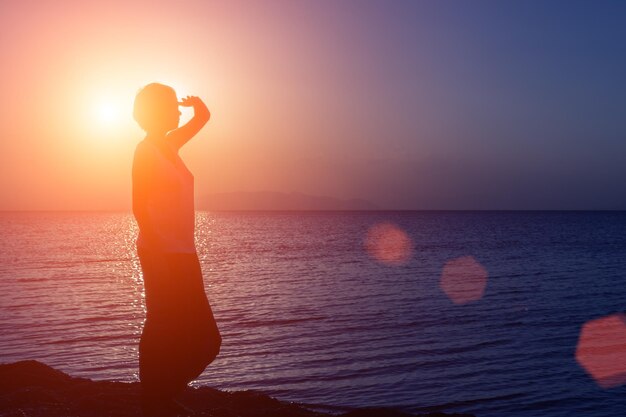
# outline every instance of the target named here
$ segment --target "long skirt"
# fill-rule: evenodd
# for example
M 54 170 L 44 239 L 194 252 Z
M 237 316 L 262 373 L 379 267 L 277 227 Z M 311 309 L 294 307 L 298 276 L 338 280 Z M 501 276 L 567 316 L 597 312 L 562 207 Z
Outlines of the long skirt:
M 144 396 L 163 399 L 172 398 L 184 390 L 188 383 L 197 378 L 218 354 L 221 343 L 220 334 L 204 289 L 201 270 L 197 254 L 181 253 L 164 253 L 139 248 L 138 252 L 143 273 L 147 314 L 139 346 L 139 375 Z

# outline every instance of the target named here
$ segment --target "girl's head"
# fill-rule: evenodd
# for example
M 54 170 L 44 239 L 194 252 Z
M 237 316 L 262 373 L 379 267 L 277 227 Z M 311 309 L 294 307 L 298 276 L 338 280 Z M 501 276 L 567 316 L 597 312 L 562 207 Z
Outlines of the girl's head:
M 164 134 L 178 127 L 180 116 L 180 112 L 178 108 L 178 101 L 176 93 L 173 88 L 159 83 L 151 83 L 142 88 L 135 97 L 133 116 L 142 129 L 148 133 L 155 134 Z

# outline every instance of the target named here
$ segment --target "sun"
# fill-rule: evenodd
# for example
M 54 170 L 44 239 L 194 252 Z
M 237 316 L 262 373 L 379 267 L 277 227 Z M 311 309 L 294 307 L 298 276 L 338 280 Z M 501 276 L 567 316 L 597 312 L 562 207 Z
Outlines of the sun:
M 121 120 L 121 115 L 120 106 L 113 100 L 104 98 L 99 100 L 94 103 L 93 108 L 93 115 L 96 121 L 100 126 L 105 127 L 113 127 L 119 124 Z
M 96 140 L 103 140 L 107 143 L 114 143 L 113 138 L 123 138 L 136 132 L 138 128 L 132 117 L 133 111 L 132 87 L 121 88 L 113 83 L 104 86 L 99 84 L 86 86 L 75 101 L 76 113 L 80 115 L 74 119 L 75 126 L 83 132 L 85 138 Z

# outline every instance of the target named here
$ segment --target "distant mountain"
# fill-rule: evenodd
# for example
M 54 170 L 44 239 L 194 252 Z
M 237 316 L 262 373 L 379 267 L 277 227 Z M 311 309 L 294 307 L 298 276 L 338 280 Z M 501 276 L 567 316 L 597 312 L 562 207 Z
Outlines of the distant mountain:
M 197 201 L 197 209 L 201 210 L 218 211 L 255 210 L 293 210 L 297 211 L 314 210 L 324 211 L 339 210 L 375 210 L 379 208 L 369 201 L 358 199 L 345 200 L 323 196 L 315 196 L 298 193 L 264 192 L 235 192 L 231 193 L 218 193 L 202 196 Z

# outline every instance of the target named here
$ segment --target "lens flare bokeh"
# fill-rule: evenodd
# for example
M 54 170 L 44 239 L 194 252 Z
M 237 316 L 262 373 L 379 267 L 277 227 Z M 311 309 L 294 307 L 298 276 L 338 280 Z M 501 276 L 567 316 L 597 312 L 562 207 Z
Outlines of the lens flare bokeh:
M 405 231 L 392 223 L 384 222 L 373 226 L 368 230 L 365 242 L 365 248 L 367 252 L 372 258 L 385 265 L 396 266 L 402 265 L 408 262 L 413 252 L 413 243 Z
M 440 287 L 443 291 L 453 303 L 461 305 L 476 301 L 482 298 L 487 284 L 488 274 L 485 268 L 472 256 L 464 256 L 448 261 L 443 268 L 440 280 Z
M 579 363 L 601 388 L 606 389 L 617 387 L 626 383 L 626 315 L 620 313 L 587 322 L 582 327 L 576 351 L 576 359 Z

